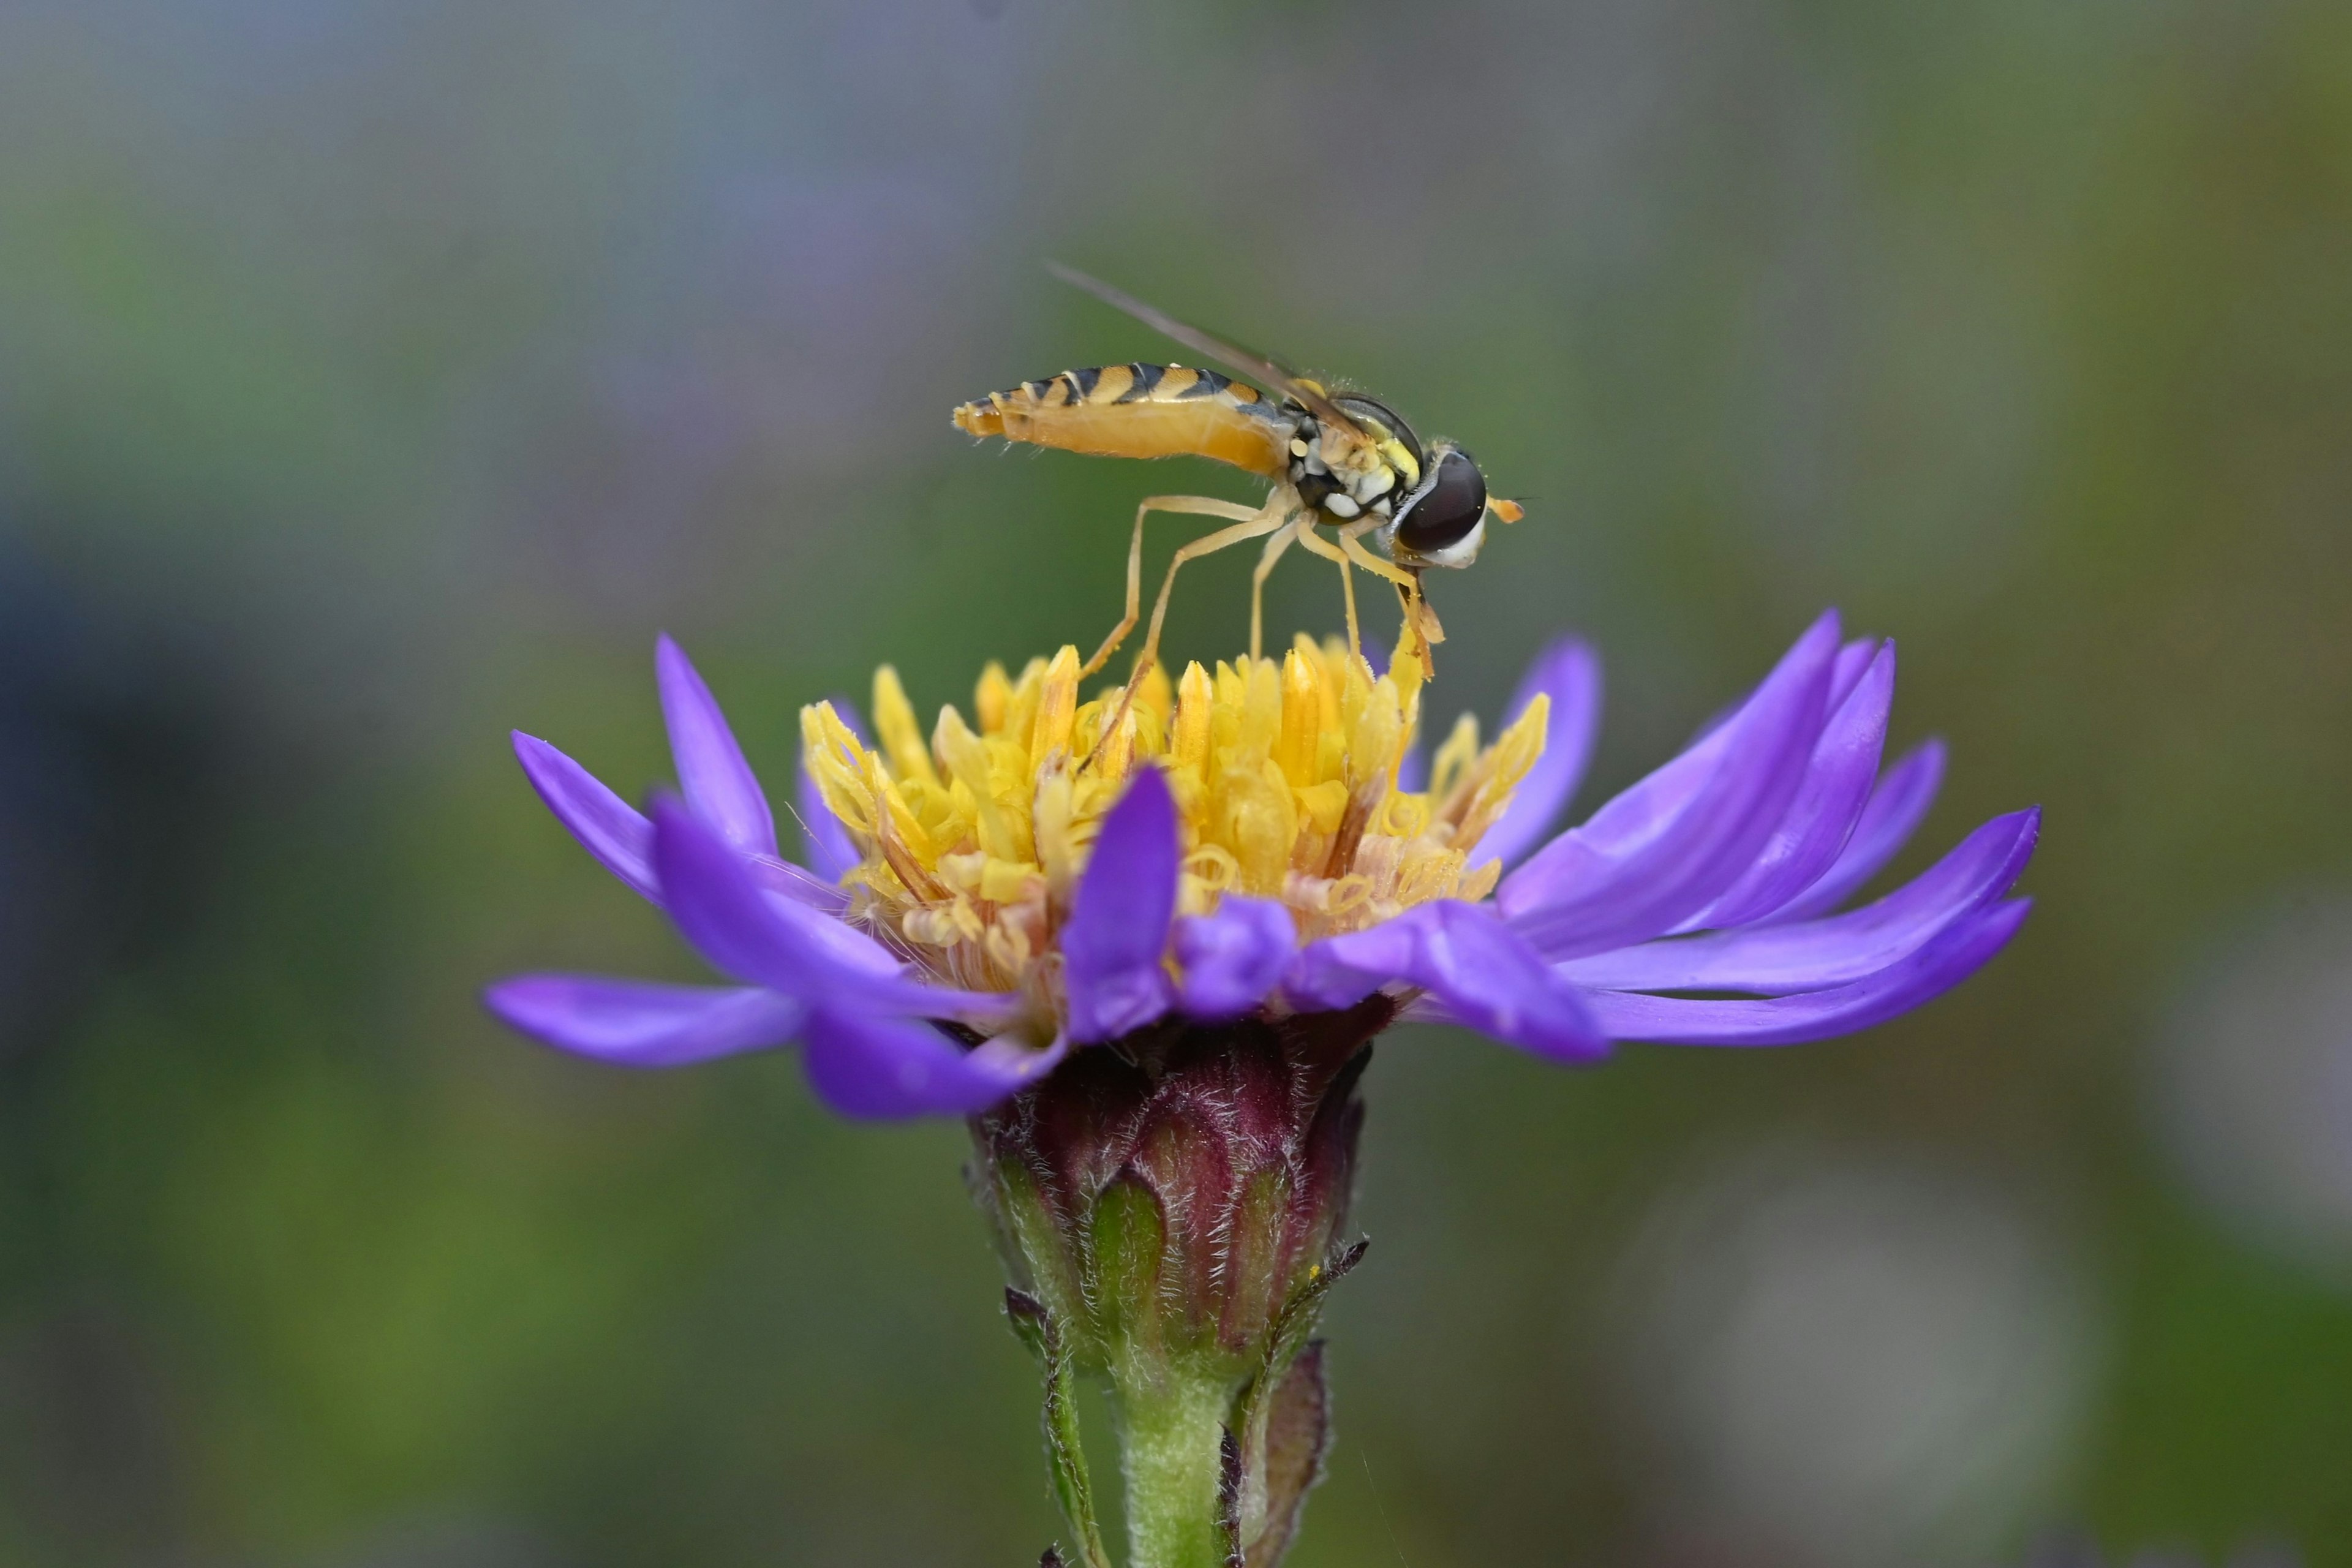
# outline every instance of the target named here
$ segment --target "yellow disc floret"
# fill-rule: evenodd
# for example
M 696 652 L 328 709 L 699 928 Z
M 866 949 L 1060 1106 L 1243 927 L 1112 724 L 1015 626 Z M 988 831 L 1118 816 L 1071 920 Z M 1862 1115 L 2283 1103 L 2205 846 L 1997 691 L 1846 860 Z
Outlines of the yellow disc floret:
M 874 680 L 875 745 L 865 744 L 827 702 L 802 710 L 806 767 L 863 858 L 842 883 L 853 897 L 849 917 L 948 984 L 1030 994 L 1045 1022 L 1061 1013 L 1055 937 L 1103 817 L 1139 766 L 1162 769 L 1179 809 L 1181 858 L 1178 914 L 1207 915 L 1230 893 L 1277 900 L 1289 910 L 1301 942 L 1366 928 L 1430 899 L 1484 899 L 1500 874 L 1498 862 L 1474 863 L 1475 848 L 1543 748 L 1549 704 L 1540 695 L 1492 746 L 1480 747 L 1475 721 L 1465 716 L 1435 755 L 1427 790 L 1399 790 L 1399 767 L 1418 730 L 1422 665 L 1409 657 L 1382 677 L 1335 638 L 1318 645 L 1302 634 L 1284 658 L 1190 665 L 1174 686 L 1156 668 L 1127 704 L 1118 685 L 1081 704 L 1076 648 L 1031 662 L 1016 679 L 992 662 L 978 679 L 971 722 L 952 705 L 941 708 L 927 742 L 895 670 L 882 668 Z

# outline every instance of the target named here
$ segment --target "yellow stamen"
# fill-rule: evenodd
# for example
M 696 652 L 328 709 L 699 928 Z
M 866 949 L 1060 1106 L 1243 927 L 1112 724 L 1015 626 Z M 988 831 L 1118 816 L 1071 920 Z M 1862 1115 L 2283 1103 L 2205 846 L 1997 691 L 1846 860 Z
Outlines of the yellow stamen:
M 966 726 L 959 712 L 950 705 L 942 708 L 934 732 L 934 747 L 957 781 L 968 793 L 979 840 L 986 854 L 1001 861 L 1026 858 L 999 801 L 987 744 Z
M 1003 665 L 992 659 L 985 666 L 976 684 L 974 697 L 976 715 L 982 734 L 996 734 L 1003 731 L 1008 704 L 1011 699 L 1013 687 Z
M 1076 690 L 1080 663 L 1075 646 L 1065 645 L 1044 672 L 1029 743 L 1033 765 L 1041 766 L 1056 752 L 1066 754 L 1070 749 L 1076 703 Z
M 1034 767 L 1037 760 L 1028 753 L 1047 664 L 1041 658 L 1032 658 L 1006 694 L 999 712 L 999 722 L 992 728 L 983 726 L 983 734 L 1003 737 L 1022 748 L 1024 757 L 1030 757 L 1024 766 Z
M 1278 762 L 1291 784 L 1304 789 L 1317 782 L 1318 742 L 1324 731 L 1322 695 L 1318 689 L 1320 661 L 1293 648 L 1283 664 Z
M 936 786 L 939 782 L 927 748 L 923 744 L 915 714 L 894 668 L 886 664 L 877 669 L 874 678 L 873 702 L 877 732 L 893 771 L 901 778 Z
M 1475 717 L 1466 713 L 1460 716 L 1453 731 L 1440 747 L 1432 762 L 1429 794 L 1434 801 L 1448 801 L 1466 779 L 1472 764 L 1480 754 L 1478 727 Z
M 1424 675 L 1409 630 L 1391 671 L 1380 679 L 1338 639 L 1297 638 L 1282 658 L 1189 665 L 1174 683 L 1155 669 L 1121 712 L 1121 687 L 1080 704 L 1076 648 L 1029 662 L 1017 678 L 991 663 L 973 689 L 973 721 L 943 706 L 925 744 L 900 679 L 887 667 L 875 677 L 876 746 L 865 747 L 828 703 L 802 710 L 805 767 L 864 860 L 845 877 L 853 918 L 946 983 L 1023 993 L 1034 1009 L 1027 1027 L 1050 1028 L 1061 1002 L 1056 940 L 1105 814 L 1125 793 L 1135 769 L 1157 766 L 1166 774 L 1180 815 L 1180 913 L 1208 915 L 1229 892 L 1282 900 L 1303 941 L 1367 928 L 1429 899 L 1486 897 L 1500 870 L 1475 849 L 1543 749 L 1549 706 L 1538 700 L 1488 748 L 1465 719 L 1436 752 L 1429 791 L 1401 792 L 1397 773 L 1414 738 Z
M 1215 692 L 1203 668 L 1196 661 L 1187 666 L 1179 691 L 1175 727 L 1171 748 L 1171 759 L 1179 769 L 1199 770 L 1207 763 L 1212 712 Z
M 1051 895 L 1058 903 L 1066 904 L 1077 866 L 1072 820 L 1073 792 L 1065 757 L 1057 757 L 1053 766 L 1036 780 L 1033 813 L 1036 847 Z
M 1455 836 L 1458 843 L 1475 844 L 1502 815 L 1518 784 L 1544 750 L 1549 713 L 1549 695 L 1538 693 L 1522 715 L 1497 739 L 1496 744 L 1473 763 Z

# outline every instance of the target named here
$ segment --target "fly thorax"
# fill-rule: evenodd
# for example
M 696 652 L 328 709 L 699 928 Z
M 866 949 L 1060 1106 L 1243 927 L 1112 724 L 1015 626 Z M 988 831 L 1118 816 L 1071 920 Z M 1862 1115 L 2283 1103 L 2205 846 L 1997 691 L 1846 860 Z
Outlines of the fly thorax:
M 1408 454 L 1385 450 L 1398 443 L 1366 438 L 1349 431 L 1328 428 L 1310 413 L 1303 413 L 1288 445 L 1288 480 L 1307 506 L 1337 521 L 1349 521 L 1369 514 L 1388 517 L 1394 497 L 1409 483 L 1398 459 L 1411 462 Z

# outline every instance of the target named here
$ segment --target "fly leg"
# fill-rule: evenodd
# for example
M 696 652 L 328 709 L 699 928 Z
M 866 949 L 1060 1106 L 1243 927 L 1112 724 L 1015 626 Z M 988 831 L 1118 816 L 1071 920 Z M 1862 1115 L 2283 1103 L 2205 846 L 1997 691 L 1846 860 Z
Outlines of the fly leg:
M 1291 505 L 1288 496 L 1278 492 L 1263 507 L 1232 526 L 1201 537 L 1179 548 L 1172 558 L 1155 604 L 1145 644 L 1129 683 L 1130 695 L 1157 661 L 1159 646 L 1177 575 L 1184 563 L 1243 542 L 1277 532 L 1289 520 Z
M 1257 509 L 1210 498 L 1189 496 L 1160 496 L 1145 499 L 1139 507 L 1135 520 L 1127 572 L 1125 613 L 1122 619 L 1080 671 L 1082 679 L 1100 669 L 1138 623 L 1140 607 L 1141 558 L 1145 514 L 1153 511 L 1213 516 L 1233 522 L 1245 521 L 1258 516 Z
M 1080 768 L 1090 765 L 1108 737 L 1119 730 L 1146 677 L 1157 663 L 1159 645 L 1176 576 L 1183 563 L 1243 542 L 1277 532 L 1291 521 L 1291 501 L 1287 495 L 1278 490 L 1260 510 L 1248 514 L 1247 519 L 1190 542 L 1175 552 L 1155 604 L 1145 643 L 1118 706 L 1100 731 L 1101 738 Z
M 1313 525 L 1301 515 L 1270 537 L 1253 574 L 1252 615 L 1250 653 L 1253 662 L 1262 656 L 1262 605 L 1263 586 L 1276 563 L 1295 541 L 1301 540 L 1311 534 Z
M 1357 607 L 1349 557 L 1339 547 L 1322 537 L 1310 522 L 1302 528 L 1300 542 L 1312 552 L 1338 563 L 1342 579 L 1349 641 L 1351 653 L 1360 657 L 1361 644 Z
M 1418 636 L 1420 656 L 1425 670 L 1433 676 L 1433 661 L 1429 647 L 1444 639 L 1443 630 L 1421 592 L 1418 574 L 1374 555 L 1360 543 L 1360 537 L 1387 520 L 1367 517 L 1340 528 L 1337 542 L 1348 559 L 1375 575 L 1384 578 L 1398 585 L 1409 626 Z

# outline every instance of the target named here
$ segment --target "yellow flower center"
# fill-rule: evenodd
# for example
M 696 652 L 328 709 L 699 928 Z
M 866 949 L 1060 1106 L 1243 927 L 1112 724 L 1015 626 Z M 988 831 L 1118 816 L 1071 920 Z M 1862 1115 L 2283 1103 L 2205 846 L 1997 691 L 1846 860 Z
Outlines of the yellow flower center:
M 1156 668 L 1122 711 L 1120 686 L 1079 702 L 1079 654 L 1069 646 L 1011 679 L 993 662 L 979 677 L 971 721 L 953 705 L 942 707 L 927 742 L 895 670 L 877 671 L 873 704 L 877 746 L 866 747 L 827 702 L 802 710 L 806 766 L 864 858 L 844 879 L 855 921 L 945 983 L 983 991 L 1029 991 L 1048 1016 L 1060 1014 L 1056 935 L 1103 817 L 1139 766 L 1160 767 L 1180 811 L 1180 915 L 1210 914 L 1228 892 L 1280 900 L 1304 942 L 1366 928 L 1430 899 L 1484 899 L 1500 876 L 1498 861 L 1472 865 L 1475 849 L 1544 746 L 1549 704 L 1542 696 L 1490 746 L 1480 747 L 1476 721 L 1465 715 L 1434 754 L 1426 790 L 1399 790 L 1398 768 L 1418 729 L 1423 667 L 1408 656 L 1381 678 L 1335 638 L 1319 645 L 1301 634 L 1285 658 L 1190 665 L 1173 689 Z

